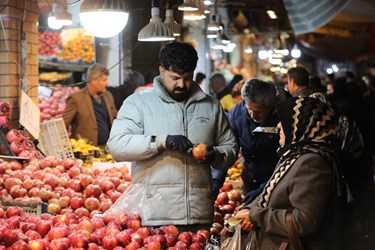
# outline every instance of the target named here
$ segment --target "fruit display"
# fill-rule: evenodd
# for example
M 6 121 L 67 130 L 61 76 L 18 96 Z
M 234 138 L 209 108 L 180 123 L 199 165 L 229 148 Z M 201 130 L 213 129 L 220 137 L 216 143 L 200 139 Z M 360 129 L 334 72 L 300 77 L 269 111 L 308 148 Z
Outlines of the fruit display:
M 89 143 L 86 139 L 82 138 L 77 139 L 71 138 L 70 141 L 71 147 L 72 145 L 72 150 L 75 155 L 75 157 L 84 160 L 85 163 L 100 162 L 113 162 L 113 159 L 111 155 L 106 148 L 95 146 Z
M 235 181 L 242 181 L 241 178 L 242 169 L 243 163 L 243 158 L 241 157 L 239 157 L 235 163 L 228 169 L 227 174 L 227 179 Z
M 56 58 L 57 55 L 61 45 L 61 40 L 60 33 L 58 32 L 39 32 L 38 35 L 39 40 L 38 49 L 38 53 L 41 58 L 45 59 Z
M 42 213 L 41 215 L 25 213 L 21 207 L 14 206 L 6 208 L 0 204 L 0 249 L 115 249 L 204 249 L 206 242 L 210 235 L 209 231 L 201 229 L 197 233 L 187 232 L 180 232 L 175 225 L 168 225 L 154 228 L 142 226 L 141 217 L 137 214 L 128 214 L 122 211 L 117 214 L 104 213 L 131 184 L 131 178 L 126 166 L 102 170 L 90 168 L 84 168 L 82 160 L 62 160 L 55 157 L 48 156 L 42 160 L 36 159 L 22 165 L 0 159 L 0 195 L 3 201 L 8 201 L 12 200 L 26 204 L 32 202 L 46 202 L 48 206 L 48 213 Z
M 65 109 L 66 104 L 66 100 L 70 94 L 79 91 L 79 87 L 67 87 L 57 86 L 54 86 L 50 87 L 53 91 L 51 96 L 48 98 L 41 96 L 38 97 L 39 101 L 40 117 L 40 122 L 46 121 L 57 118 L 61 117 L 61 116 Z
M 76 62 L 81 60 L 85 63 L 90 63 L 94 62 L 95 57 L 94 44 L 94 37 L 88 33 L 85 29 L 81 28 L 75 29 L 65 29 L 61 31 L 61 49 L 58 53 L 59 60 L 64 61 L 72 61 Z
M 9 119 L 12 109 L 11 105 L 8 102 L 0 101 L 0 128 L 2 128 L 6 129 L 10 127 L 10 119 Z
M 24 157 L 29 159 L 33 158 L 42 159 L 43 155 L 37 150 L 28 132 L 24 130 L 20 129 L 10 129 L 6 134 L 6 138 L 13 153 L 17 156 Z
M 71 78 L 72 74 L 72 73 L 51 72 L 50 72 L 44 72 L 39 74 L 39 82 L 42 83 L 53 84 L 59 82 L 63 82 Z

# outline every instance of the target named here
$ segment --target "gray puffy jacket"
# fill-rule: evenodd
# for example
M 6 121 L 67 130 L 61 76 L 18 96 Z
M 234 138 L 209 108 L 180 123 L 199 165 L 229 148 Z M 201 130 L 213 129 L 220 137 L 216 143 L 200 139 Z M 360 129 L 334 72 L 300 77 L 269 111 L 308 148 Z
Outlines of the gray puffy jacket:
M 133 183 L 141 183 L 147 186 L 150 191 L 147 195 L 149 202 L 142 203 L 142 224 L 149 226 L 172 224 L 178 225 L 199 224 L 212 224 L 213 214 L 212 187 L 210 164 L 200 164 L 189 154 L 174 150 L 158 149 L 156 143 L 151 141 L 151 136 L 184 135 L 194 144 L 199 143 L 213 144 L 217 152 L 223 154 L 223 158 L 217 157 L 212 164 L 215 168 L 226 169 L 232 165 L 237 158 L 238 148 L 237 144 L 226 117 L 218 101 L 205 93 L 194 83 L 192 87 L 192 94 L 183 108 L 168 95 L 160 83 L 161 79 L 157 77 L 154 81 L 154 88 L 133 94 L 125 100 L 112 127 L 108 144 L 108 148 L 116 161 L 132 161 L 131 173 Z M 161 199 L 152 199 L 154 193 L 160 194 Z

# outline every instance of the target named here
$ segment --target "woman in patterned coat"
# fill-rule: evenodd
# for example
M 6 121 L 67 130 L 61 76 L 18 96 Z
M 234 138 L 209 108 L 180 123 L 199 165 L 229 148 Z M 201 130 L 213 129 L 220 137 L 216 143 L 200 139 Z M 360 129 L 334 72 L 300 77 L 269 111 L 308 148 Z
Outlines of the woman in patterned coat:
M 278 125 L 280 132 L 280 147 L 278 151 L 280 159 L 271 178 L 266 185 L 262 193 L 249 205 L 237 213 L 236 217 L 244 218 L 240 227 L 246 230 L 256 230 L 260 249 L 278 249 L 282 242 L 288 240 L 288 234 L 285 220 L 287 212 L 291 212 L 293 222 L 304 249 L 333 249 L 332 243 L 335 237 L 331 235 L 334 211 L 337 194 L 340 194 L 340 185 L 336 158 L 333 148 L 337 126 L 337 119 L 332 110 L 325 104 L 314 98 L 304 97 L 294 97 L 283 102 L 277 106 L 277 111 L 281 121 Z M 290 243 L 286 249 L 293 249 Z

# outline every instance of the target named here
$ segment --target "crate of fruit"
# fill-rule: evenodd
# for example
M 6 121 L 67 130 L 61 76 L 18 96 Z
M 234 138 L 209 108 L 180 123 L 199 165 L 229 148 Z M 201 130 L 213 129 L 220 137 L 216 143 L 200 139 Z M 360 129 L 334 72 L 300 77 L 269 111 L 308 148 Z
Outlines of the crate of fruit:
M 40 136 L 39 140 L 40 144 L 40 148 L 45 155 L 52 155 L 62 159 L 73 159 L 75 158 L 73 153 L 68 134 L 66 129 L 65 124 L 62 118 L 58 118 L 41 123 L 40 128 Z
M 12 200 L 14 199 L 9 200 L 5 200 L 0 197 L 0 204 L 5 208 L 7 209 L 13 207 L 17 207 L 22 208 L 25 213 L 30 214 L 34 214 L 39 215 L 43 213 L 46 213 L 47 211 L 48 206 L 47 203 L 38 201 L 28 202 L 23 202 Z

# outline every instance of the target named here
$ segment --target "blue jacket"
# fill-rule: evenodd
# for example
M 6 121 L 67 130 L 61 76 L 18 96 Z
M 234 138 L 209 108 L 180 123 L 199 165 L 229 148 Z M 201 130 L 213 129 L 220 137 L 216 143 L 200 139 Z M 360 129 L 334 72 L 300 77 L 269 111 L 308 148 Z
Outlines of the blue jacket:
M 271 176 L 278 160 L 277 153 L 277 149 L 279 146 L 279 135 L 276 127 L 279 121 L 276 112 L 271 113 L 267 119 L 261 124 L 255 123 L 250 117 L 244 101 L 241 101 L 229 112 L 229 119 L 230 125 L 238 141 L 244 160 L 243 170 L 241 176 L 243 180 L 245 194 L 259 187 L 263 183 L 267 181 Z

